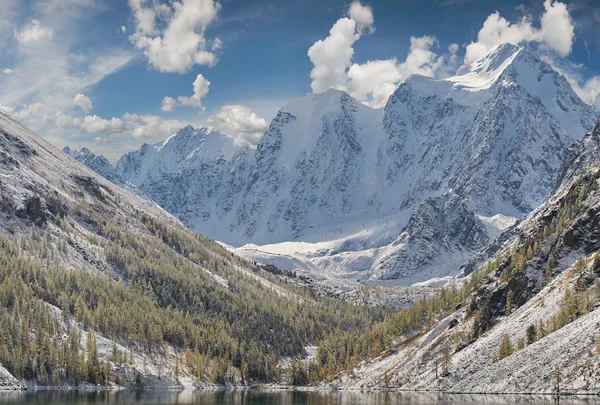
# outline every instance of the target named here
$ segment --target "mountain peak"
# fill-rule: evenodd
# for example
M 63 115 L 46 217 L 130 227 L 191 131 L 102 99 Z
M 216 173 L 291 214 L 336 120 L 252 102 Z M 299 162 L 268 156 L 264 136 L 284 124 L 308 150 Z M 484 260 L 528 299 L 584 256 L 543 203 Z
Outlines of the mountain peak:
M 105 157 L 101 155 L 97 156 L 91 152 L 88 148 L 84 147 L 78 150 L 76 149 L 72 149 L 68 146 L 66 146 L 62 149 L 63 153 L 80 162 L 82 162 L 88 158 L 93 159 L 99 158 L 99 159 L 108 161 Z
M 112 165 L 104 155 L 96 155 L 87 148 L 85 146 L 78 150 L 69 148 L 69 146 L 65 146 L 62 151 L 73 159 L 85 165 L 95 172 L 99 174 L 113 183 L 121 187 L 132 191 L 131 185 L 121 176 L 117 173 Z
M 507 43 L 499 45 L 483 57 L 467 65 L 460 68 L 455 76 L 449 78 L 445 80 L 451 82 L 455 87 L 470 91 L 476 91 L 488 89 L 494 84 L 519 55 L 523 53 L 524 49 L 518 46 Z M 524 53 L 530 54 L 528 51 Z
M 304 96 L 293 99 L 281 108 L 281 111 L 289 113 L 297 117 L 303 117 L 308 115 L 317 114 L 324 115 L 330 112 L 336 112 L 340 110 L 340 106 L 347 100 L 355 100 L 344 91 L 331 88 L 324 92 L 315 94 L 311 93 Z

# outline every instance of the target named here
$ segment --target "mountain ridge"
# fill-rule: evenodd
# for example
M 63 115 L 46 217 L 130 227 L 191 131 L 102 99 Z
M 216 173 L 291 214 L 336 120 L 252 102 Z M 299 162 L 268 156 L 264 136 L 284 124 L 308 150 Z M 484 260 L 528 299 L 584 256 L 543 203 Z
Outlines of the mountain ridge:
M 440 254 L 427 254 L 427 250 L 449 253 L 436 239 L 414 252 L 421 269 L 425 259 L 427 274 L 440 277 L 449 276 L 459 264 L 486 244 L 498 224 L 485 218 L 501 215 L 518 218 L 536 208 L 552 190 L 564 156 L 577 134 L 590 130 L 595 122 L 595 111 L 576 96 L 565 79 L 528 49 L 504 43 L 454 77 L 440 80 L 413 75 L 398 87 L 383 109 L 375 110 L 361 104 L 342 91 L 334 90 L 295 99 L 281 108 L 255 149 L 243 147 L 224 155 L 217 146 L 214 159 L 194 161 L 182 155 L 172 155 L 169 170 L 146 175 L 138 174 L 139 167 L 162 167 L 160 146 L 143 146 L 139 151 L 126 154 L 118 161 L 116 170 L 189 226 L 235 247 L 235 251 L 247 257 L 286 267 L 285 263 L 303 261 L 318 273 L 335 278 L 368 280 L 395 279 L 404 284 L 425 281 L 412 266 L 402 266 L 413 253 L 396 241 L 424 200 L 438 197 L 466 202 L 465 220 L 469 215 L 492 233 L 482 232 L 478 241 L 461 253 L 452 242 L 457 259 L 450 266 L 439 263 Z M 184 138 L 192 129 L 186 128 L 180 135 Z M 168 146 L 179 134 L 164 142 Z M 275 246 L 286 242 L 289 249 Z M 292 260 L 280 260 L 282 254 Z M 222 135 L 222 142 L 232 142 Z

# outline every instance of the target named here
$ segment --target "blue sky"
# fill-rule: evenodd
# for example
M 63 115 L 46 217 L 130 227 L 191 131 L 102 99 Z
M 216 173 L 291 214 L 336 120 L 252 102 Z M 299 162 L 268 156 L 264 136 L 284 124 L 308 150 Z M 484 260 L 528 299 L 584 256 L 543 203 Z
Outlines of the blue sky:
M 300 0 L 65 0 L 1 0 L 0 5 L 0 106 L 58 146 L 89 147 L 114 160 L 127 151 L 137 148 L 141 143 L 160 141 L 184 124 L 216 126 L 243 142 L 255 143 L 272 117 L 289 99 L 333 87 L 344 89 L 363 102 L 379 108 L 394 87 L 411 74 L 423 74 L 441 78 L 453 74 L 456 69 L 499 41 L 519 42 L 537 49 L 548 62 L 565 74 L 582 98 L 592 104 L 600 92 L 600 3 L 596 0 L 555 1 L 547 0 L 500 1 L 484 0 L 366 0 L 361 3 L 348 1 Z

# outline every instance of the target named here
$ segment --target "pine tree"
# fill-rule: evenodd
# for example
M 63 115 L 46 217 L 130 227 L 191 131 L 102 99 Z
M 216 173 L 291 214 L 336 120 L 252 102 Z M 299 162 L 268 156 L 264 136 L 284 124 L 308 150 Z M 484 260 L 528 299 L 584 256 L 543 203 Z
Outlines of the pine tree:
M 527 345 L 534 343 L 536 340 L 537 334 L 536 327 L 534 324 L 531 324 L 527 327 L 526 332 Z
M 176 378 L 178 378 L 180 374 L 179 363 L 179 357 L 176 353 L 175 360 L 175 361 L 173 369 L 173 376 Z
M 509 336 L 505 334 L 502 339 L 500 345 L 498 353 L 498 360 L 501 360 L 509 356 L 513 353 L 513 346 L 511 340 Z
M 452 361 L 450 348 L 448 344 L 446 342 L 442 348 L 442 355 L 441 364 L 443 376 L 449 374 L 452 365 Z
M 511 314 L 512 312 L 512 306 L 513 294 L 512 290 L 510 291 L 509 291 L 507 295 L 506 308 L 506 314 L 507 316 Z

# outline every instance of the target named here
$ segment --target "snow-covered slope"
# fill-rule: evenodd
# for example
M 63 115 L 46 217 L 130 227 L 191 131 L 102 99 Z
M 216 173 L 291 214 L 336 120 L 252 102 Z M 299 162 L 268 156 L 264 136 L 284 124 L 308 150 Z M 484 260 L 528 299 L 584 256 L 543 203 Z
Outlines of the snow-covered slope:
M 244 256 L 293 269 L 301 268 L 328 276 L 367 280 L 393 279 L 404 284 L 450 275 L 498 233 L 497 221 L 481 221 L 493 216 L 520 217 L 539 205 L 554 187 L 564 157 L 572 141 L 593 127 L 596 113 L 574 93 L 565 79 L 529 50 L 505 44 L 449 79 L 437 80 L 415 75 L 399 86 L 383 110 L 363 106 L 344 92 L 333 90 L 296 99 L 284 106 L 273 120 L 256 149 L 236 145 L 231 138 L 210 129 L 186 128 L 159 145 L 144 145 L 140 150 L 123 156 L 117 164 L 117 171 L 190 227 L 233 246 Z M 427 224 L 427 233 L 413 224 Z
M 593 131 L 579 146 L 565 166 L 572 170 L 575 161 L 581 170 L 571 171 L 563 177 L 554 194 L 519 224 L 517 231 L 497 251 L 496 259 L 490 262 L 489 274 L 483 277 L 455 312 L 441 316 L 397 339 L 398 344 L 378 357 L 359 364 L 351 375 L 343 373 L 335 380 L 342 388 L 357 389 L 390 387 L 408 390 L 438 390 L 454 392 L 517 393 L 555 393 L 559 372 L 561 393 L 597 394 L 600 380 L 600 235 L 598 231 L 600 222 L 600 162 L 586 159 L 596 153 L 600 131 Z M 498 360 L 499 348 L 507 336 L 512 343 L 514 353 Z M 441 365 L 445 345 L 450 350 L 449 373 L 443 374 Z M 532 327 L 538 334 L 527 344 L 527 327 Z M 516 342 L 523 339 L 523 348 Z
M 0 390 L 7 384 L 20 386 L 9 373 L 34 383 L 86 387 L 85 382 L 100 382 L 86 372 L 94 367 L 90 359 L 89 333 L 96 332 L 98 357 L 110 369 L 111 383 L 160 388 L 191 388 L 226 381 L 209 377 L 210 365 L 222 360 L 224 372 L 233 373 L 233 358 L 220 358 L 239 339 L 247 339 L 235 347 L 251 347 L 243 353 L 251 363 L 266 367 L 262 359 L 271 358 L 274 370 L 278 356 L 297 357 L 306 345 L 316 344 L 322 336 L 305 332 L 304 319 L 312 326 L 320 322 L 326 335 L 335 329 L 342 305 L 350 315 L 357 311 L 353 305 L 322 300 L 313 294 L 327 291 L 311 289 L 308 281 L 274 274 L 233 254 L 216 242 L 193 231 L 157 205 L 115 185 L 68 155 L 58 150 L 8 115 L 0 112 L 0 297 L 0 357 Z M 182 363 L 179 376 L 164 371 L 179 363 L 179 356 L 192 345 L 186 336 L 197 336 L 202 342 L 202 355 L 206 360 L 200 374 Z M 20 349 L 41 341 L 54 352 L 69 352 L 71 358 L 86 357 L 86 370 L 74 377 L 59 370 L 76 360 L 54 361 L 48 350 Z M 84 151 L 71 153 L 87 164 L 104 161 Z M 51 375 L 26 371 L 33 362 L 43 362 Z M 81 340 L 63 341 L 76 328 L 81 332 Z M 250 384 L 249 379 L 227 378 L 227 384 Z M 203 325 L 211 325 L 211 330 L 203 336 Z M 151 338 L 148 334 L 150 323 L 156 327 Z M 290 322 L 279 308 L 292 315 Z M 135 343 L 128 339 L 136 329 Z M 74 351 L 77 342 L 85 351 Z M 232 314 L 246 305 L 238 317 Z M 283 342 L 282 351 L 277 351 L 278 341 Z M 117 361 L 114 349 L 122 353 Z M 262 376 L 254 381 L 266 381 Z M 297 342 L 292 350 L 290 342 Z
M 137 191 L 134 186 L 118 173 L 107 159 L 101 155 L 96 155 L 88 149 L 84 147 L 78 150 L 73 150 L 68 147 L 70 146 L 65 146 L 62 151 L 72 158 L 88 167 L 114 184 L 131 191 Z
M 211 237 L 227 235 L 228 224 L 221 220 L 232 208 L 241 189 L 246 180 L 250 159 L 254 152 L 251 148 L 212 128 L 201 128 L 197 130 L 189 126 L 164 141 L 153 145 L 145 144 L 138 150 L 127 154 L 120 158 L 115 167 L 116 171 L 142 190 L 156 202 L 168 211 L 174 214 L 187 225 L 197 230 L 210 228 L 202 226 L 207 220 L 211 223 Z

